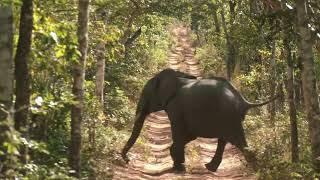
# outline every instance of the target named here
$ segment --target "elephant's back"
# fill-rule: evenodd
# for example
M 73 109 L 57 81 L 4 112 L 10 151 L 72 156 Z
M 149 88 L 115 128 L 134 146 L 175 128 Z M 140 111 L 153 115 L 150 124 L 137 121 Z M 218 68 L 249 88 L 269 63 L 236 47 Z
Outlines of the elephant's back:
M 218 137 L 230 131 L 230 126 L 237 124 L 241 121 L 241 115 L 239 111 L 240 103 L 236 94 L 235 94 L 221 83 L 212 84 L 210 81 L 191 87 L 185 92 L 180 94 L 179 101 L 180 102 L 179 107 L 183 114 L 183 118 L 186 124 L 189 131 L 198 136 L 210 138 L 214 137 Z
M 200 115 L 209 113 L 212 115 L 223 117 L 225 118 L 231 114 L 229 113 L 236 114 L 239 110 L 240 105 L 241 107 L 241 97 L 228 87 L 228 85 L 223 82 L 209 79 L 206 81 L 203 80 L 196 83 L 189 87 L 183 89 L 177 94 L 179 95 L 178 100 L 186 113 L 188 113 L 191 115 L 202 116 Z

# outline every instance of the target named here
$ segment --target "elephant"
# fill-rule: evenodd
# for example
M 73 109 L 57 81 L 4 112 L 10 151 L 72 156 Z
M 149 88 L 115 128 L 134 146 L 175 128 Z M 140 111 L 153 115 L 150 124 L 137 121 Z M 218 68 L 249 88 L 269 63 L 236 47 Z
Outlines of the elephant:
M 220 165 L 225 147 L 228 142 L 234 145 L 241 150 L 247 147 L 247 144 L 242 123 L 248 110 L 251 108 L 264 105 L 276 99 L 277 97 L 271 98 L 265 102 L 257 103 L 248 102 L 229 81 L 221 77 L 210 77 L 206 79 L 197 79 L 196 77 L 171 69 L 165 69 L 157 74 L 147 82 L 143 89 L 137 106 L 133 130 L 131 136 L 122 150 L 121 155 L 124 160 L 128 163 L 127 153 L 136 141 L 141 131 L 145 119 L 147 115 L 153 112 L 163 110 L 167 113 L 171 125 L 172 137 L 172 144 L 169 151 L 173 161 L 173 170 L 176 172 L 185 172 L 184 161 L 185 163 L 184 151 L 185 145 L 198 137 L 209 138 L 218 138 L 218 145 L 214 156 L 210 162 L 204 165 L 207 169 L 214 172 Z

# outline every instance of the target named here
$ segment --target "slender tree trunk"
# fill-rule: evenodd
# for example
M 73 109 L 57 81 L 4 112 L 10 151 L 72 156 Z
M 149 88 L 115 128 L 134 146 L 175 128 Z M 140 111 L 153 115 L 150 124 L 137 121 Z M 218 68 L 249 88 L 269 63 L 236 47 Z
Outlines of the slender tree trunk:
M 300 109 L 301 105 L 301 93 L 300 89 L 301 89 L 300 87 L 302 86 L 298 76 L 297 74 L 295 77 L 294 90 L 295 97 L 294 95 L 295 100 L 295 104 L 297 109 Z
M 299 59 L 302 63 L 303 68 L 302 75 L 302 80 L 304 101 L 307 118 L 309 127 L 309 131 L 311 143 L 312 156 L 315 170 L 319 173 L 320 171 L 320 114 L 318 98 L 317 99 L 316 84 L 315 71 L 313 51 L 312 47 L 313 43 L 313 39 L 309 28 L 308 27 L 308 19 L 306 11 L 306 0 L 296 0 L 297 18 L 298 42 L 298 51 Z
M 9 4 L 8 6 L 0 6 L 0 39 L 0 95 L 0 151 L 4 152 L 4 154 L 0 154 L 0 178 L 4 178 L 7 170 L 12 166 L 5 162 L 7 159 L 6 150 L 2 146 L 5 141 L 8 141 L 8 136 L 7 134 L 10 128 L 8 122 L 8 114 L 12 106 L 13 88 L 13 81 L 14 77 L 13 72 L 13 15 L 12 8 Z
M 283 88 L 284 82 L 278 82 L 280 83 L 276 83 L 277 88 L 276 91 L 276 95 L 279 97 L 276 102 L 277 102 L 276 105 L 276 109 L 280 112 L 282 113 L 286 110 L 283 108 L 284 106 L 286 96 L 285 98 L 284 87 Z
M 271 74 L 270 89 L 271 97 L 275 96 L 276 90 L 276 82 L 275 84 L 276 78 L 276 59 L 275 55 L 276 45 L 275 40 L 273 40 L 271 50 Z M 275 101 L 274 101 L 269 104 L 270 117 L 270 121 L 274 127 L 275 129 L 275 124 L 276 107 Z
M 105 57 L 104 52 L 105 54 L 105 44 L 102 42 L 100 42 L 97 47 L 98 52 L 97 59 L 97 63 L 96 80 L 96 87 L 95 91 L 97 98 L 99 101 L 101 105 L 101 108 L 103 108 L 104 100 L 104 86 L 105 68 Z
M 289 36 L 288 37 L 289 32 L 286 32 L 284 41 L 284 45 L 287 62 L 287 91 L 288 97 L 289 113 L 290 117 L 291 133 L 291 154 L 292 162 L 298 162 L 299 160 L 298 137 L 297 118 L 296 113 L 296 109 L 294 95 L 294 72 L 293 74 L 294 69 L 292 56 L 291 51 Z
M 0 103 L 4 107 L 0 106 L 0 107 L 7 111 L 11 108 L 12 104 L 13 88 L 13 36 L 13 17 L 12 8 L 11 6 L 3 7 L 0 6 L 0 37 L 1 35 L 0 42 L 0 97 Z M 7 114 L 0 110 L 0 122 L 1 122 L 6 119 Z M 4 131 L 0 131 L 1 133 Z
M 0 24 L 1 22 L 0 30 L 0 34 L 2 38 L 0 38 L 0 93 L 0 104 L 4 105 L 5 110 L 9 110 L 10 109 L 12 105 L 13 85 L 13 15 L 11 6 L 3 7 L 0 6 Z M 0 121 L 4 119 L 0 118 Z
M 71 167 L 75 172 L 71 174 L 76 177 L 80 177 L 81 163 L 81 124 L 83 116 L 84 106 L 83 100 L 84 96 L 85 67 L 87 55 L 88 43 L 88 32 L 89 10 L 89 0 L 79 0 L 78 3 L 78 28 L 77 32 L 79 47 L 80 55 L 79 60 L 74 66 L 74 71 L 73 76 L 74 80 L 73 85 L 73 92 L 75 99 L 78 102 L 72 106 L 71 115 L 71 139 L 70 156 L 69 163 Z
M 95 85 L 96 85 L 95 89 L 95 93 L 99 102 L 99 109 L 100 109 L 99 113 L 101 113 L 103 112 L 104 102 L 104 87 L 105 67 L 105 54 L 104 56 L 105 50 L 105 46 L 104 42 L 99 42 L 96 48 L 97 48 L 97 63 L 96 78 Z M 96 149 L 95 148 L 96 141 L 95 143 L 96 135 L 96 121 L 95 119 L 89 122 L 89 142 L 92 149 Z
M 30 88 L 28 62 L 29 56 L 31 49 L 32 38 L 33 20 L 33 0 L 24 0 L 21 8 L 20 23 L 19 32 L 19 36 L 16 54 L 15 59 L 15 80 L 16 78 L 15 91 L 16 97 L 15 108 L 16 112 L 14 117 L 15 119 L 15 129 L 21 132 L 23 137 L 28 138 L 28 111 L 30 102 Z M 27 161 L 27 155 L 28 151 L 27 147 L 23 147 L 21 151 L 21 158 L 24 163 L 28 162 Z
M 294 85 L 295 91 L 294 90 L 295 96 L 295 102 L 296 108 L 300 110 L 301 109 L 303 108 L 303 97 L 302 82 L 301 77 L 302 67 L 301 69 L 298 65 L 298 70 L 295 74 L 294 83 L 295 81 Z M 297 62 L 297 57 L 295 52 L 294 51 L 292 55 L 293 61 L 293 62 Z M 300 64 L 300 62 L 297 63 Z
M 227 2 L 229 3 L 230 15 L 230 24 L 234 24 L 233 23 L 235 19 L 236 13 L 235 14 L 236 2 L 238 1 L 230 0 Z
M 288 101 L 289 109 L 291 137 L 291 158 L 292 162 L 297 163 L 299 160 L 299 152 L 298 143 L 299 145 L 298 137 L 297 116 L 296 112 L 295 95 L 295 89 L 294 84 L 295 80 L 294 71 L 294 65 L 295 55 L 291 53 L 292 30 L 285 26 L 291 25 L 289 26 L 292 27 L 293 25 L 291 21 L 288 17 L 284 16 L 283 15 L 283 20 L 282 18 L 284 32 L 283 39 L 284 53 L 286 58 L 287 64 L 287 83 L 286 83 L 288 98 L 287 96 Z M 285 7 L 285 2 L 282 2 L 280 6 Z
M 227 28 L 227 24 L 226 24 L 224 8 L 222 6 L 221 11 L 221 13 L 222 27 L 224 31 L 226 40 L 227 51 L 227 55 L 225 59 L 226 59 L 227 75 L 227 79 L 230 80 L 231 80 L 232 75 L 234 68 L 236 60 L 235 59 L 235 45 L 234 45 L 231 37 L 229 32 Z M 230 16 L 233 17 L 233 15 Z
M 138 30 L 134 32 L 132 36 L 128 38 L 124 44 L 125 52 L 124 51 L 125 55 L 125 60 L 128 60 L 129 58 L 129 52 L 132 45 L 136 39 L 140 36 L 142 31 L 141 32 L 141 28 L 138 29 Z
M 212 13 L 213 21 L 215 28 L 215 32 L 219 34 L 221 30 L 220 25 L 220 23 L 218 19 L 217 5 L 214 3 L 211 2 L 207 4 Z

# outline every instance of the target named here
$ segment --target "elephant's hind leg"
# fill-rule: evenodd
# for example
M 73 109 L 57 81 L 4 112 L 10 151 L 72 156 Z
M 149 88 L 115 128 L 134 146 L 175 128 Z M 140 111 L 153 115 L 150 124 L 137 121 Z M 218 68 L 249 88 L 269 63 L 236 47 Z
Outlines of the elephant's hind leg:
M 233 144 L 241 151 L 245 158 L 247 162 L 251 165 L 254 170 L 256 170 L 257 165 L 256 167 L 257 159 L 256 154 L 251 150 L 248 147 L 246 139 L 244 133 L 243 129 L 241 127 L 240 131 L 241 130 L 237 139 Z
M 213 158 L 209 163 L 205 164 L 206 168 L 211 171 L 214 172 L 216 171 L 220 164 L 222 160 L 224 150 L 227 142 L 224 139 L 220 138 L 218 140 L 218 144 L 215 154 Z

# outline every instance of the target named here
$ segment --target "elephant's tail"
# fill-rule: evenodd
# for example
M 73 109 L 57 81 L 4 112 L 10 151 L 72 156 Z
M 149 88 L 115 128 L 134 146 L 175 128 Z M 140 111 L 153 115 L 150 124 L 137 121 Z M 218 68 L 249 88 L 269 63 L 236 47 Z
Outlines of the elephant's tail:
M 248 101 L 244 99 L 245 102 L 247 107 L 246 108 L 247 110 L 254 107 L 257 107 L 265 105 L 277 99 L 278 97 L 279 99 L 279 95 L 277 95 L 273 97 L 266 101 L 257 103 L 248 102 Z

